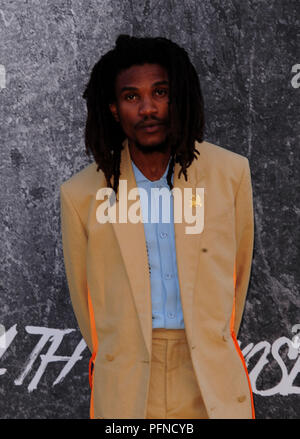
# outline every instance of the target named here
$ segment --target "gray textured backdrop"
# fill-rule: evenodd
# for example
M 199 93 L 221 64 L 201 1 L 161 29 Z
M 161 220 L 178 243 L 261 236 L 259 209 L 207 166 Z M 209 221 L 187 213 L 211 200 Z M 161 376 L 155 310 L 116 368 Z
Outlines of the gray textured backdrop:
M 251 165 L 255 211 L 255 245 L 253 266 L 247 302 L 240 332 L 238 337 L 247 362 L 253 387 L 257 418 L 300 418 L 300 357 L 295 336 L 300 327 L 299 297 L 300 191 L 299 111 L 300 77 L 299 30 L 300 0 L 200 0 L 139 0 L 114 0 L 12 1 L 0 1 L 1 199 L 1 274 L 0 321 L 7 333 L 0 340 L 0 418 L 89 418 L 88 350 L 83 343 L 70 303 L 63 263 L 60 229 L 59 186 L 65 180 L 88 164 L 92 159 L 85 156 L 83 136 L 86 111 L 81 95 L 94 63 L 113 46 L 118 34 L 123 33 L 139 36 L 165 36 L 182 45 L 188 52 L 199 74 L 205 101 L 207 123 L 206 140 L 247 156 Z

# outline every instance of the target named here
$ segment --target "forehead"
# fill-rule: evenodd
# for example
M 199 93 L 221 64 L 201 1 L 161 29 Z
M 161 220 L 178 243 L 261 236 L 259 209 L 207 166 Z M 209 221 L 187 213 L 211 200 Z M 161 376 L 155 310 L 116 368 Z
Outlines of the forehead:
M 117 93 L 120 92 L 123 87 L 133 87 L 137 88 L 150 85 L 150 86 L 156 82 L 161 81 L 168 81 L 168 74 L 166 69 L 162 66 L 158 64 L 145 64 L 141 65 L 134 65 L 127 69 L 121 71 L 117 76 L 115 85 Z

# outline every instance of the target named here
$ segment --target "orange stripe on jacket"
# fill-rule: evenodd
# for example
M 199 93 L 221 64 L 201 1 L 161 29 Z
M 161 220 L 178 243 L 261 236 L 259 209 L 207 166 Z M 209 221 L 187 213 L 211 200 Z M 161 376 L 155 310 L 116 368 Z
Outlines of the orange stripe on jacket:
M 230 326 L 231 335 L 237 351 L 242 361 L 244 369 L 245 370 L 248 383 L 249 387 L 251 400 L 252 414 L 252 418 L 255 419 L 255 411 L 254 407 L 253 396 L 250 379 L 244 357 L 240 348 L 234 331 L 235 311 L 235 295 L 234 293 L 233 305 L 231 317 Z M 234 283 L 234 288 L 236 288 L 236 265 L 234 265 L 234 271 L 233 275 Z
M 94 420 L 94 409 L 93 392 L 94 364 L 98 349 L 98 340 L 95 321 L 94 312 L 93 308 L 89 288 L 88 291 L 88 306 L 90 318 L 91 334 L 92 338 L 93 352 L 89 362 L 89 382 L 91 390 L 90 413 L 90 418 Z

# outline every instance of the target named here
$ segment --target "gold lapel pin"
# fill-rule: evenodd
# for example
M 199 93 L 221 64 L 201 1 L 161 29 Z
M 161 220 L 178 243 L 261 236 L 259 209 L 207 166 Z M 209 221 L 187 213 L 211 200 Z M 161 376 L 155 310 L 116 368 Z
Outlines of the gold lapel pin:
M 199 194 L 198 193 L 196 197 L 194 194 L 193 194 L 190 200 L 189 199 L 190 207 L 198 206 L 197 205 L 201 207 L 202 207 L 201 198 Z

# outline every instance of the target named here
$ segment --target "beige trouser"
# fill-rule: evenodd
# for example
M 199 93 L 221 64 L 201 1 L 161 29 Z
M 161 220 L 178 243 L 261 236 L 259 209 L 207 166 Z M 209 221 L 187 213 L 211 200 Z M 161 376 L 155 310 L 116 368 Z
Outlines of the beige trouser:
M 150 384 L 146 419 L 208 419 L 208 417 L 194 372 L 185 331 L 184 329 L 174 329 L 154 328 L 152 331 L 152 348 L 151 369 Z

